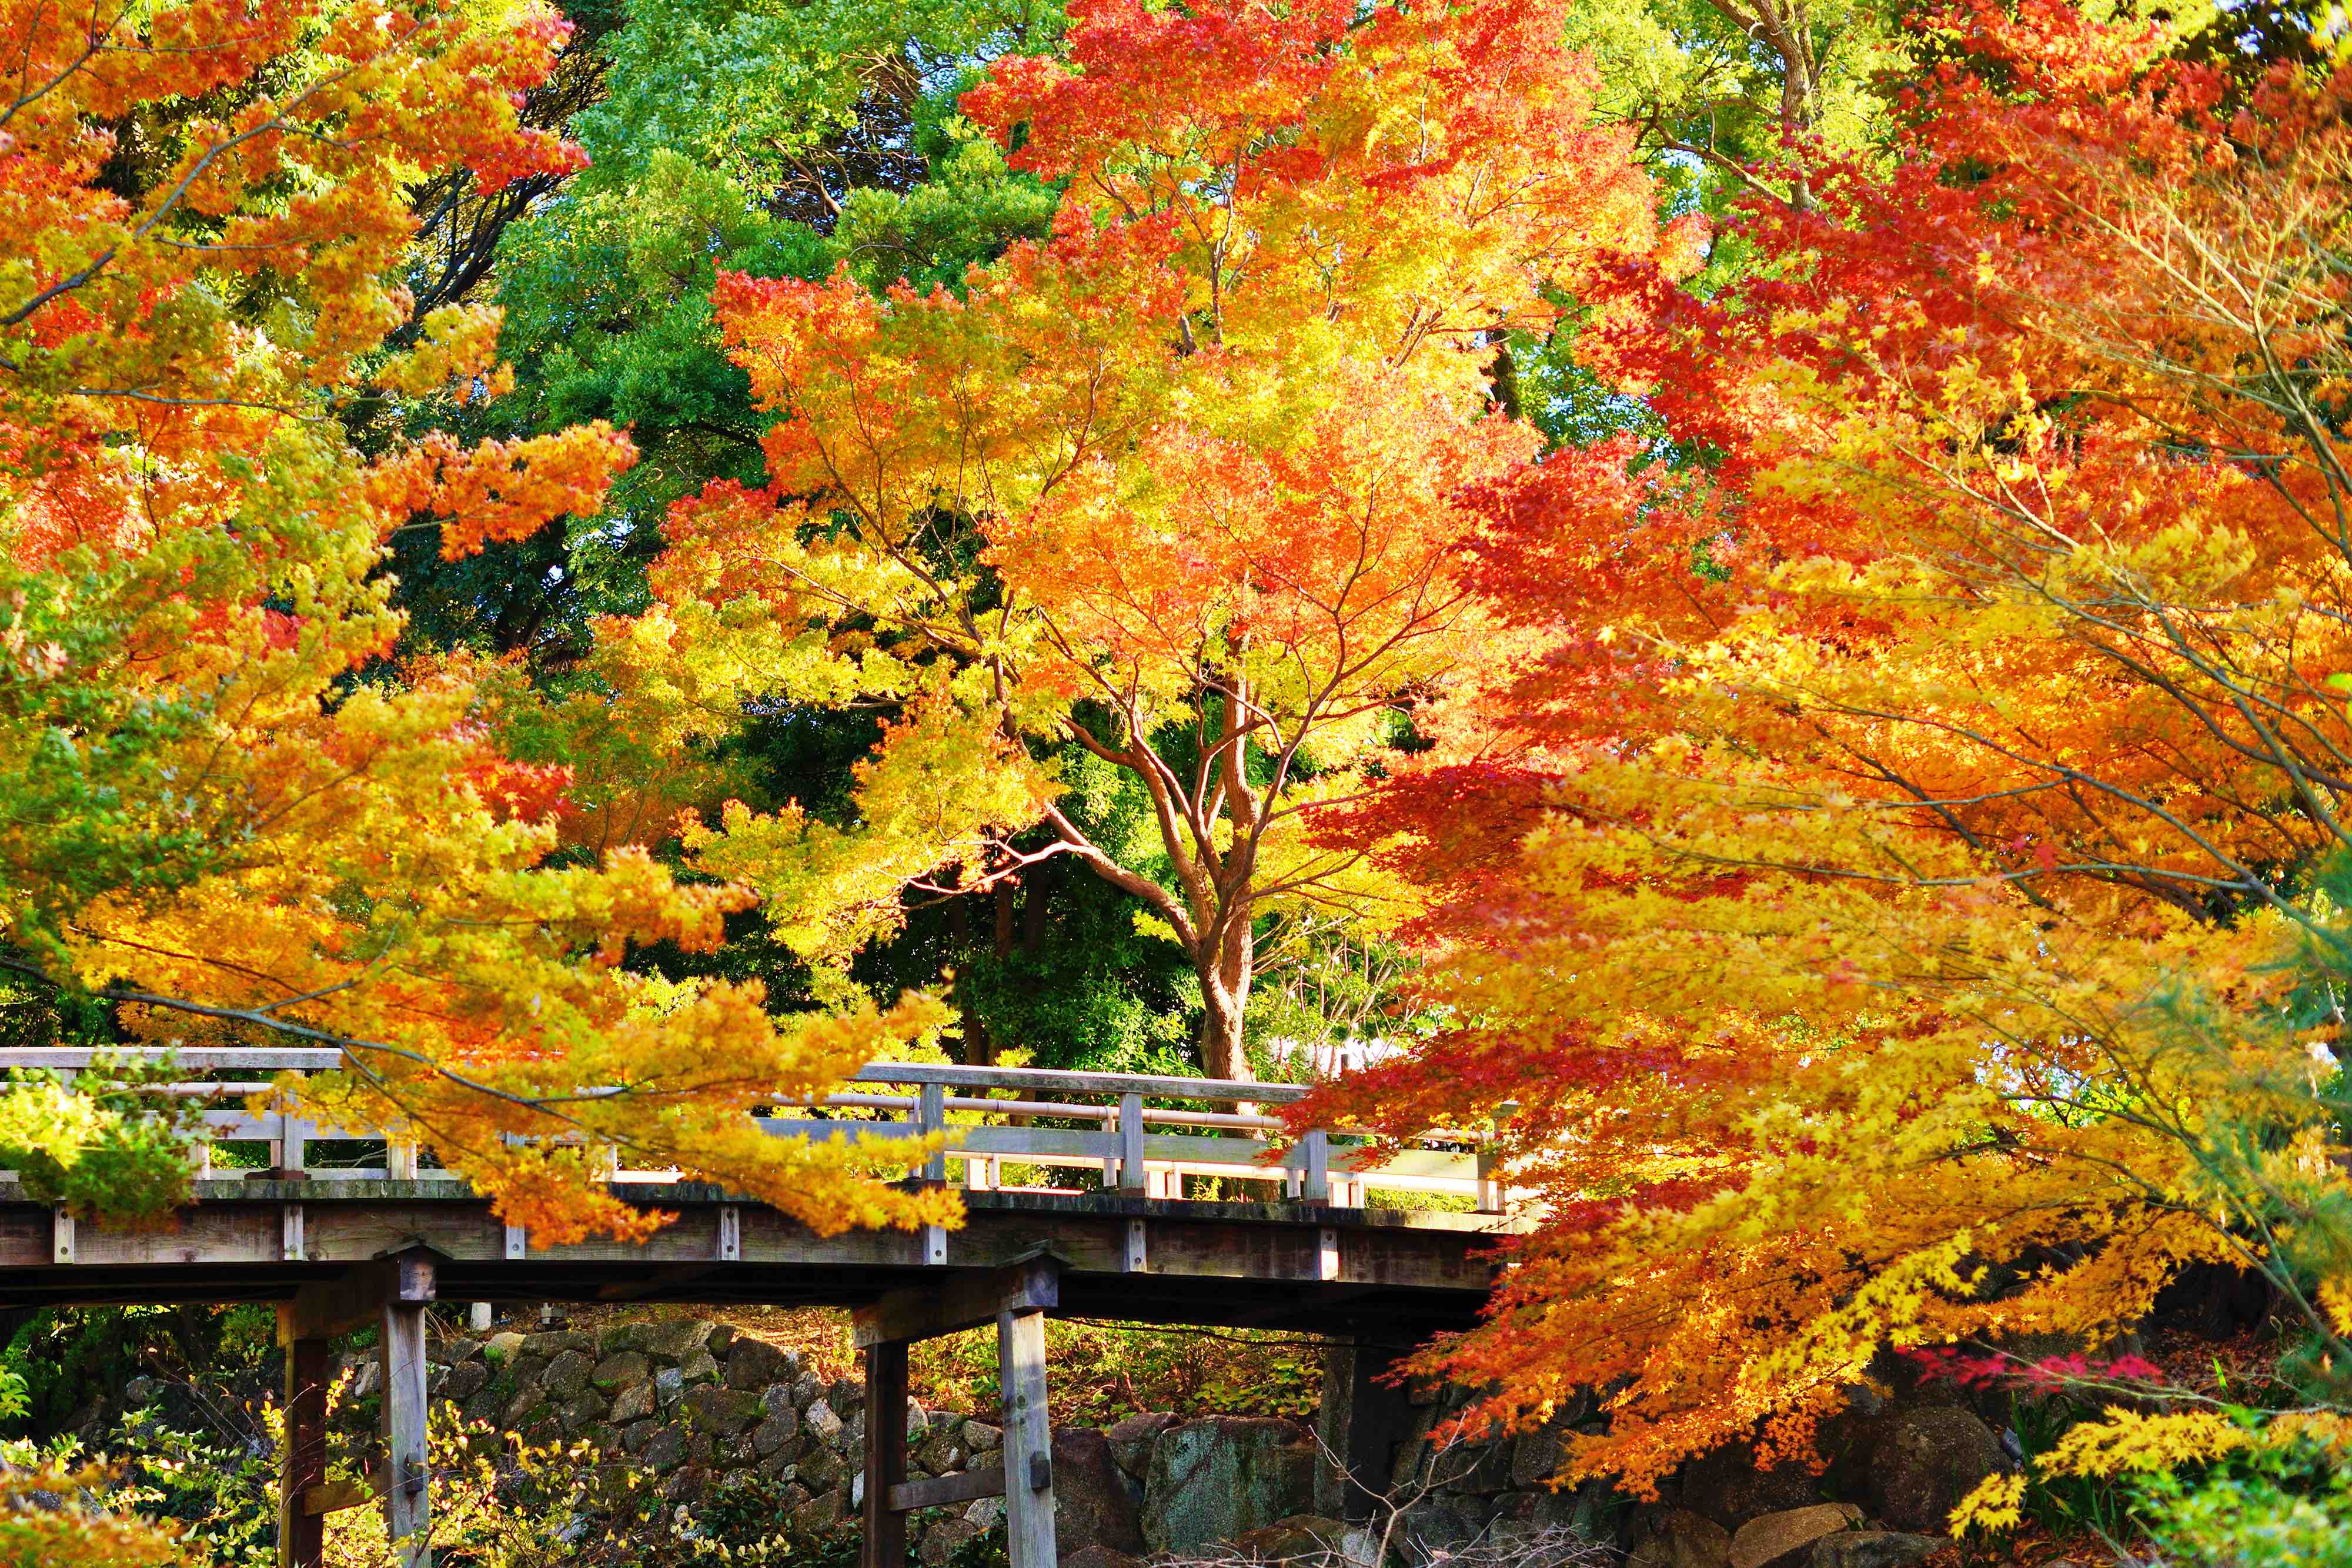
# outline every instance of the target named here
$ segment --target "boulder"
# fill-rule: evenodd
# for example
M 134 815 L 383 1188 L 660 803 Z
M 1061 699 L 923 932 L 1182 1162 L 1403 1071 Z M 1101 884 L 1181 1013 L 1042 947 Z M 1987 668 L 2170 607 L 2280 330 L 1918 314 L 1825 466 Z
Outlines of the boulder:
M 1428 1497 L 1407 1511 L 1400 1517 L 1394 1541 L 1404 1548 L 1408 1560 L 1422 1563 L 1457 1552 L 1479 1539 L 1485 1531 L 1485 1510 L 1477 1499 L 1437 1493 Z
M 755 1451 L 763 1458 L 796 1443 L 800 1435 L 799 1417 L 787 1402 L 781 1410 L 767 1413 L 755 1427 L 753 1439 Z M 762 1410 L 768 1410 L 763 1403 Z
M 1643 1509 L 1635 1516 L 1626 1568 L 1726 1568 L 1730 1559 L 1731 1534 L 1718 1523 L 1685 1508 Z
M 678 1363 L 677 1369 L 684 1382 L 689 1384 L 717 1381 L 719 1375 L 719 1367 L 715 1358 L 706 1351 L 698 1351 L 691 1354 Z
M 1457 1441 L 1437 1449 L 1431 1469 L 1442 1487 L 1454 1490 L 1491 1495 L 1511 1490 L 1516 1442 L 1508 1437 Z
M 1146 1548 L 1134 1487 L 1118 1465 L 1104 1433 L 1091 1428 L 1058 1427 L 1052 1432 L 1052 1479 L 1057 1552 L 1064 1557 L 1097 1545 L 1124 1553 L 1139 1553 Z
M 1765 1568 L 1768 1563 L 1781 1568 L 1799 1568 L 1810 1559 L 1811 1546 L 1822 1537 L 1849 1529 L 1860 1522 L 1861 1511 L 1851 1504 L 1823 1503 L 1761 1515 L 1741 1526 L 1732 1536 L 1729 1561 L 1730 1568 Z
M 594 1335 L 580 1332 L 559 1330 L 524 1335 L 523 1354 L 539 1356 L 550 1361 L 567 1352 L 579 1352 L 593 1359 L 598 1351 Z
M 653 1375 L 652 1364 L 641 1352 L 623 1351 L 606 1356 L 595 1364 L 590 1375 L 590 1383 L 600 1392 L 610 1397 L 627 1388 L 649 1382 Z
M 941 1423 L 912 1454 L 913 1462 L 931 1476 L 942 1476 L 963 1469 L 968 1453 L 961 1439 L 960 1423 Z
M 1819 1479 L 1801 1465 L 1787 1464 L 1765 1471 L 1755 1469 L 1751 1453 L 1743 1446 L 1732 1445 L 1706 1454 L 1682 1467 L 1677 1500 L 1681 1506 L 1732 1531 L 1762 1515 L 1804 1508 L 1820 1500 Z
M 541 1384 L 550 1396 L 559 1399 L 571 1397 L 587 1389 L 594 1364 L 589 1355 L 574 1349 L 565 1349 L 551 1359 L 541 1377 Z
M 1059 1552 L 1057 1558 L 1057 1568 L 1147 1568 L 1142 1560 L 1127 1553 L 1098 1546 L 1091 1546 L 1076 1552 Z
M 677 1425 L 662 1425 L 656 1427 L 638 1452 L 639 1462 L 646 1469 L 660 1474 L 675 1469 L 685 1459 L 688 1445 L 686 1429 Z
M 961 1436 L 965 1448 L 974 1455 L 994 1452 L 1002 1447 L 1002 1432 L 1000 1427 L 976 1420 L 965 1420 L 961 1429 Z
M 656 1388 L 650 1381 L 619 1390 L 614 1395 L 609 1418 L 616 1424 L 625 1424 L 651 1416 L 656 1408 Z
M 1344 1521 L 1310 1514 L 1297 1514 L 1244 1532 L 1233 1542 L 1235 1549 L 1253 1563 L 1279 1563 L 1300 1560 L 1326 1561 L 1342 1557 L 1349 1528 Z
M 757 1339 L 745 1336 L 735 1338 L 725 1361 L 724 1380 L 732 1388 L 756 1394 L 772 1385 L 789 1381 L 798 1370 L 796 1355 Z
M 828 1448 L 839 1446 L 845 1427 L 826 1399 L 819 1399 L 809 1406 L 803 1416 L 803 1425 L 815 1440 Z
M 1627 1500 L 1606 1481 L 1595 1479 L 1573 1488 L 1507 1493 L 1499 1499 L 1486 1526 L 1487 1538 L 1498 1548 L 1513 1546 L 1512 1558 L 1534 1564 L 1561 1555 L 1559 1536 L 1565 1535 L 1585 1544 L 1617 1544 L 1618 1524 Z M 1546 1543 L 1543 1552 L 1534 1550 L 1538 1542 Z
M 486 1362 L 478 1358 L 464 1362 L 451 1367 L 441 1386 L 441 1398 L 462 1405 L 488 1384 L 492 1371 Z
M 823 1396 L 824 1385 L 813 1371 L 803 1370 L 792 1380 L 790 1397 L 796 1409 L 805 1411 L 811 1405 Z
M 1105 1430 L 1104 1434 L 1122 1471 L 1140 1484 L 1148 1475 L 1151 1449 L 1163 1431 L 1177 1424 L 1178 1417 L 1165 1412 L 1129 1416 Z
M 1213 1417 L 1181 1424 L 1164 1430 L 1152 1448 L 1142 1515 L 1142 1534 L 1153 1552 L 1192 1552 L 1308 1510 L 1311 1503 L 1317 1449 L 1295 1424 L 1265 1417 Z
M 592 1389 L 583 1389 L 558 1405 L 556 1415 L 566 1436 L 578 1436 L 606 1416 L 610 1403 Z
M 817 1490 L 808 1502 L 794 1510 L 790 1517 L 794 1527 L 803 1533 L 814 1534 L 828 1532 L 840 1524 L 843 1511 L 843 1492 L 836 1488 Z
M 944 1568 L 960 1546 L 982 1535 L 983 1531 L 960 1518 L 950 1517 L 933 1523 L 924 1532 L 917 1558 L 927 1568 Z
M 703 1351 L 717 1325 L 709 1320 L 671 1319 L 630 1325 L 614 1348 L 638 1351 L 656 1362 L 666 1364 L 680 1364 Z
M 1885 1531 L 1853 1531 L 1824 1536 L 1813 1544 L 1809 1568 L 1906 1568 L 1953 1544 L 1949 1539 L 1939 1536 Z
M 688 1389 L 680 1401 L 680 1409 L 694 1430 L 730 1436 L 749 1429 L 760 1417 L 760 1407 L 755 1396 L 719 1385 L 701 1385 Z
M 1510 1484 L 1517 1489 L 1528 1489 L 1542 1485 L 1559 1474 L 1566 1462 L 1565 1427 L 1556 1422 L 1542 1429 L 1518 1437 L 1512 1448 Z
M 656 1373 L 652 1384 L 657 1406 L 666 1409 L 675 1406 L 684 1393 L 685 1380 L 681 1370 L 675 1366 L 665 1366 Z
M 520 1351 L 525 1336 L 515 1331 L 506 1331 L 491 1335 L 483 1344 L 484 1354 L 493 1362 L 501 1363 L 510 1362 Z
M 839 1454 L 823 1446 L 813 1446 L 799 1458 L 798 1479 L 814 1493 L 821 1495 L 835 1489 L 845 1470 Z
M 2004 1468 L 2004 1454 L 1990 1429 L 1973 1414 L 1951 1406 L 1901 1410 L 1879 1424 L 1868 1455 L 1869 1492 L 1873 1512 L 1896 1531 L 1928 1533 L 1947 1529 L 1952 1508 L 1987 1477 Z

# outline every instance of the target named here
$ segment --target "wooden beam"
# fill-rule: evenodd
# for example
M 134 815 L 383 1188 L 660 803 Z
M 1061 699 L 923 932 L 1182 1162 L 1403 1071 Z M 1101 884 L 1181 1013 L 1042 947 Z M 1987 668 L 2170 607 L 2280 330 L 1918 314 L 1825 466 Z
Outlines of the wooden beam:
M 908 1373 L 907 1343 L 896 1338 L 864 1347 L 866 1398 L 862 1568 L 905 1568 L 907 1538 L 906 1515 L 892 1506 L 894 1492 L 905 1483 Z
M 1058 1306 L 1060 1262 L 1048 1255 L 1020 1260 L 1004 1268 L 951 1275 L 938 1286 L 911 1287 L 892 1291 L 854 1313 L 855 1343 L 861 1349 L 883 1343 L 926 1339 L 983 1324 L 1005 1312 L 1050 1312 Z
M 1043 1312 L 1033 1309 L 1020 1312 L 1009 1307 L 997 1314 L 1003 1412 L 1003 1441 L 1008 1536 L 1008 1568 L 1056 1568 L 1057 1557 Z
M 889 1509 L 901 1513 L 1006 1495 L 1004 1473 L 1001 1466 L 956 1473 L 942 1478 L 901 1482 L 891 1487 L 887 1499 Z
M 361 1328 L 373 1322 L 386 1301 L 421 1305 L 436 1300 L 436 1256 L 426 1249 L 414 1248 L 395 1255 L 353 1265 L 333 1280 L 301 1285 L 292 1301 L 280 1304 L 280 1343 L 290 1343 L 300 1338 L 328 1338 Z
M 321 1568 L 325 1557 L 321 1511 L 307 1506 L 310 1494 L 323 1489 L 327 1455 L 327 1399 L 331 1375 L 331 1346 L 325 1336 L 292 1334 L 290 1304 L 280 1304 L 280 1335 L 286 1342 L 282 1446 L 281 1449 L 278 1559 L 279 1568 Z
M 380 1486 L 368 1479 L 346 1479 L 307 1487 L 301 1493 L 304 1514 L 314 1518 L 377 1501 L 381 1494 Z

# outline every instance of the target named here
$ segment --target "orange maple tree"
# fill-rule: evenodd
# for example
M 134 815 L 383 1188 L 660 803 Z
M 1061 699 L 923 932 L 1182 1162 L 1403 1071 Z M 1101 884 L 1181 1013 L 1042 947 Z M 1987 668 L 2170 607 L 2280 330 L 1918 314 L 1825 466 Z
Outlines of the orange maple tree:
M 822 1093 L 856 1065 L 934 1027 L 930 1003 L 778 1021 L 756 985 L 668 981 L 624 962 L 643 943 L 709 949 L 748 889 L 678 879 L 640 848 L 551 861 L 563 775 L 501 754 L 468 665 L 386 666 L 399 622 L 379 568 L 392 529 L 436 524 L 452 556 L 595 507 L 632 449 L 603 425 L 473 448 L 432 437 L 363 457 L 343 435 L 341 401 L 368 388 L 394 399 L 499 392 L 494 309 L 443 308 L 396 353 L 385 342 L 410 310 L 399 281 L 415 182 L 463 165 L 481 188 L 576 164 L 577 149 L 515 120 L 522 91 L 545 75 L 567 25 L 542 5 L 466 8 L 440 0 L 205 0 L 152 7 L 0 3 L 0 963 L 111 1000 L 140 1039 L 321 1041 L 344 1048 L 345 1071 L 287 1094 L 326 1121 L 423 1143 L 546 1240 L 657 1222 L 612 1199 L 597 1175 L 614 1151 L 740 1184 L 820 1226 L 948 1218 L 950 1203 L 885 1185 L 903 1159 L 763 1137 L 744 1113 L 757 1103 Z
M 794 925 L 803 952 L 835 955 L 897 920 L 906 889 L 972 887 L 1053 854 L 1076 858 L 1130 894 L 1190 957 L 1203 991 L 1202 1062 L 1213 1074 L 1246 1076 L 1242 1036 L 1259 922 L 1287 903 L 1360 914 L 1382 904 L 1356 849 L 1310 843 L 1305 820 L 1358 789 L 1400 711 L 1455 682 L 1494 643 L 1465 573 L 1484 522 L 1461 497 L 1534 455 L 1534 430 L 1490 408 L 1489 365 L 1507 332 L 1547 329 L 1569 289 L 1609 255 L 1657 244 L 1652 193 L 1622 135 L 1589 125 L 1592 84 L 1549 5 L 1207 5 L 1169 9 L 1109 0 L 1074 6 L 1067 62 L 1009 58 L 963 104 L 1028 169 L 1066 183 L 1054 235 L 973 272 L 956 293 L 723 276 L 719 315 L 761 403 L 782 416 L 766 436 L 767 486 L 718 486 L 676 509 L 651 615 L 609 631 L 608 645 L 642 673 L 658 668 L 719 712 L 747 697 L 880 706 L 897 716 L 861 771 L 854 827 L 735 810 L 697 845 L 701 865 L 759 885 L 780 915 L 810 896 L 864 919 Z M 1124 842 L 1086 824 L 1071 801 L 1122 781 L 1139 794 L 1149 825 Z
M 1428 717 L 1439 742 L 1352 824 L 1448 901 L 1423 932 L 1444 956 L 1436 989 L 1465 1027 L 1300 1110 L 1301 1120 L 1347 1112 L 1391 1135 L 1484 1116 L 1540 1207 L 1487 1322 L 1423 1363 L 1495 1392 L 1480 1416 L 1531 1426 L 1581 1386 L 1608 1390 L 1609 1430 L 1571 1439 L 1570 1469 L 1651 1484 L 1685 1456 L 1754 1437 L 1764 1458 L 1803 1457 L 1890 1347 L 2055 1333 L 2092 1347 L 2135 1322 L 2185 1263 L 2261 1267 L 2323 1342 L 2352 1334 L 2352 1239 L 2328 989 L 2341 971 L 2350 502 L 2339 436 L 2346 390 L 2346 71 L 2280 65 L 2251 85 L 2170 54 L 2165 32 L 2042 1 L 1944 19 L 1958 45 L 1906 100 L 1892 165 L 1817 164 L 1806 209 L 1757 200 L 1741 225 L 1769 265 L 1717 300 L 1691 299 L 1638 266 L 1615 280 L 1633 300 L 1591 350 L 1711 464 L 1646 466 L 1630 442 L 1561 452 L 1491 489 L 1486 587 L 1533 645 L 1507 677 Z M 2160 1458 L 2221 1451 L 2227 1420 L 2205 1412 Z

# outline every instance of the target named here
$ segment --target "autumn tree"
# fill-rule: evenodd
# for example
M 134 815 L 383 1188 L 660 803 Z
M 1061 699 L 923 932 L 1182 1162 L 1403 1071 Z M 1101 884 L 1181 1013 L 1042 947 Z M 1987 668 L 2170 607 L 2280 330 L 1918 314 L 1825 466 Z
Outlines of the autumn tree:
M 765 435 L 766 485 L 717 485 L 673 510 L 651 613 L 607 629 L 607 647 L 721 716 L 746 701 L 879 707 L 892 723 L 862 768 L 850 825 L 735 809 L 694 843 L 698 864 L 767 890 L 781 909 L 816 887 L 863 919 L 803 924 L 793 937 L 812 955 L 840 952 L 896 923 L 904 892 L 948 894 L 1067 857 L 1129 894 L 1187 956 L 1205 998 L 1201 1056 L 1210 1072 L 1239 1076 L 1258 923 L 1284 903 L 1360 912 L 1379 903 L 1355 849 L 1316 846 L 1300 829 L 1313 812 L 1356 791 L 1407 712 L 1488 651 L 1493 636 L 1464 572 L 1482 521 L 1462 497 L 1534 455 L 1534 431 L 1491 411 L 1490 363 L 1502 335 L 1551 319 L 1562 287 L 1611 254 L 1656 243 L 1648 192 L 1620 136 L 1588 125 L 1593 83 L 1548 7 L 1133 6 L 1075 7 L 1066 65 L 1016 56 L 963 99 L 965 110 L 1066 193 L 1049 240 L 1020 245 L 952 289 L 721 277 L 718 313 L 762 405 L 783 416 Z M 1151 813 L 1139 856 L 1090 833 L 1071 806 L 1100 777 L 1139 784 Z
M 407 349 L 384 350 L 412 300 L 396 280 L 419 222 L 407 197 L 416 183 L 462 168 L 478 192 L 577 164 L 572 145 L 517 123 L 516 102 L 544 77 L 566 25 L 535 4 L 484 13 L 430 1 L 63 9 L 29 1 L 0 6 L 0 53 L 13 62 L 0 152 L 0 227 L 16 238 L 0 268 L 0 964 L 68 994 L 97 998 L 133 1040 L 293 1040 L 341 1045 L 346 1071 L 289 1094 L 327 1120 L 412 1136 L 490 1194 L 509 1219 L 551 1239 L 658 1223 L 612 1198 L 595 1177 L 606 1151 L 686 1166 L 760 1193 L 820 1227 L 943 1218 L 941 1203 L 895 1191 L 871 1154 L 762 1138 L 742 1113 L 754 1104 L 824 1092 L 860 1061 L 931 1027 L 929 1003 L 776 1020 L 756 985 L 666 981 L 630 961 L 641 944 L 709 948 L 751 894 L 739 884 L 679 879 L 640 848 L 556 858 L 566 772 L 516 761 L 494 743 L 478 667 L 465 659 L 387 664 L 400 625 L 378 570 L 394 531 L 433 518 L 452 557 L 596 506 L 632 449 L 602 423 L 473 445 L 439 434 L 360 454 L 335 416 L 350 396 L 496 395 L 509 378 L 493 359 L 498 314 L 478 306 L 436 309 Z
M 1482 1329 L 1432 1354 L 1428 1365 L 1499 1390 L 1481 1414 L 1531 1424 L 1576 1386 L 1611 1389 L 1609 1431 L 1575 1439 L 1571 1468 L 1652 1483 L 1684 1457 L 1738 1439 L 1801 1458 L 1888 1347 L 2056 1333 L 2093 1347 L 2136 1322 L 2186 1263 L 2263 1269 L 2334 1369 L 2352 1332 L 2352 1224 L 2338 1071 L 2347 672 L 2345 283 L 2346 74 L 2330 63 L 2256 69 L 2180 57 L 2174 36 L 2044 2 L 1956 19 L 1958 47 L 1914 90 L 1895 160 L 1830 169 L 1806 205 L 1759 198 L 1742 223 L 1771 269 L 1704 303 L 1634 272 L 1603 366 L 1714 462 L 1675 470 L 1622 442 L 1558 454 L 1491 492 L 1496 541 L 1482 579 L 1540 651 L 1427 725 L 1440 742 L 1353 824 L 1451 901 L 1424 928 L 1463 1029 L 1300 1113 L 1348 1109 L 1392 1134 L 1486 1115 L 1548 1207 Z M 2244 1435 L 2192 1410 L 2138 1448 L 2164 1463 L 2229 1451 Z M 2139 1416 L 2124 1415 L 2074 1444 L 2083 1465 L 2128 1463 Z M 2325 1372 L 2310 1415 L 2341 1406 L 2340 1373 Z

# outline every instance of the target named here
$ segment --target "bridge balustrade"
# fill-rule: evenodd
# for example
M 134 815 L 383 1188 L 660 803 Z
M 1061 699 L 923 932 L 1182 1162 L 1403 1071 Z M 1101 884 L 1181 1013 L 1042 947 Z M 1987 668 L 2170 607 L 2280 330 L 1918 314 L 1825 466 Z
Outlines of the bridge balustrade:
M 1258 1108 L 1296 1103 L 1309 1092 L 1298 1084 L 920 1062 L 875 1062 L 856 1072 L 851 1087 L 813 1104 L 781 1101 L 755 1120 L 770 1134 L 816 1139 L 945 1137 L 921 1174 L 945 1181 L 952 1169 L 970 1191 L 1070 1191 L 1034 1178 L 1062 1171 L 1091 1174 L 1103 1189 L 1181 1201 L 1189 1177 L 1253 1185 L 1288 1200 L 1363 1207 L 1375 1180 L 1390 1207 L 1412 1207 L 1416 1194 L 1470 1200 L 1475 1212 L 1501 1213 L 1507 1195 L 1480 1150 L 1481 1134 L 1441 1130 L 1412 1147 L 1380 1149 L 1362 1138 L 1317 1128 L 1286 1141 L 1281 1120 Z M 309 1180 L 421 1180 L 443 1176 L 428 1150 L 386 1139 L 383 1128 L 322 1126 L 299 1116 L 253 1112 L 246 1103 L 268 1091 L 277 1075 L 331 1071 L 341 1065 L 341 1051 L 328 1048 L 211 1047 L 176 1050 L 167 1060 L 187 1078 L 152 1086 L 152 1092 L 213 1101 L 198 1114 L 209 1138 L 195 1148 L 201 1175 L 228 1174 L 215 1155 L 218 1145 L 266 1145 L 265 1170 Z M 0 1070 L 47 1070 L 69 1077 L 103 1060 L 141 1056 L 139 1051 L 45 1047 L 0 1049 Z M 677 1170 L 615 1168 L 613 1181 L 653 1185 L 682 1179 Z

